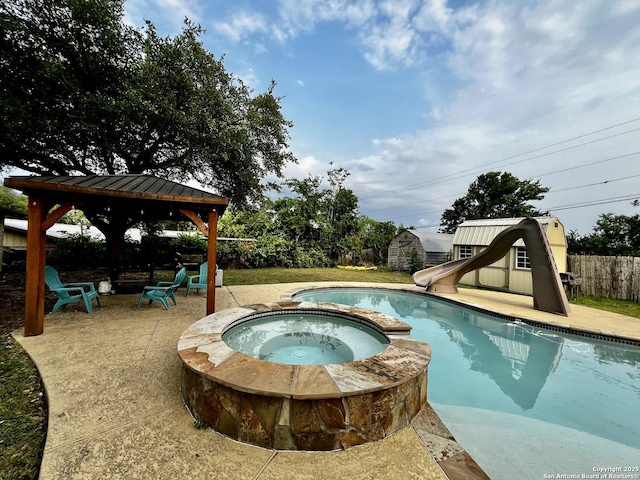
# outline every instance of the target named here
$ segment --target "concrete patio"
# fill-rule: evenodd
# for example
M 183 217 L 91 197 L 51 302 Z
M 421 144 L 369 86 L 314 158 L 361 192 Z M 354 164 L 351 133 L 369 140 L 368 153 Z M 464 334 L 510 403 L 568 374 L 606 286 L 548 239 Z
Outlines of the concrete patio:
M 48 433 L 40 475 L 40 479 L 133 479 L 137 478 L 302 479 L 347 478 L 352 479 L 453 479 L 486 478 L 483 472 L 453 439 L 434 413 L 428 407 L 408 426 L 384 440 L 336 452 L 302 452 L 269 450 L 236 442 L 207 429 L 198 429 L 182 401 L 180 390 L 181 363 L 176 352 L 178 337 L 190 325 L 205 315 L 205 298 L 203 294 L 186 297 L 179 291 L 178 305 L 167 311 L 157 304 L 135 310 L 137 295 L 102 296 L 103 306 L 88 315 L 78 303 L 56 314 L 46 316 L 44 335 L 25 338 L 20 330 L 12 333 L 34 361 L 44 381 L 49 403 Z M 583 330 L 640 339 L 640 320 L 573 305 L 569 318 L 533 310 L 531 297 L 464 289 L 454 299 L 505 314 Z M 242 305 L 280 301 L 282 294 L 311 284 L 277 284 L 217 288 L 216 311 Z M 410 285 L 374 284 L 378 286 L 423 291 Z

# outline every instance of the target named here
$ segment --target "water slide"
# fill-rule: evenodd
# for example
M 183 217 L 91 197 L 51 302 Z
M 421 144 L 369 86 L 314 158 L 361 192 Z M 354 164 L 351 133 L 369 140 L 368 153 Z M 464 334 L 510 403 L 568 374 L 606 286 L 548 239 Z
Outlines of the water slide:
M 452 261 L 416 272 L 413 276 L 413 280 L 416 285 L 426 287 L 428 292 L 451 293 L 457 293 L 457 284 L 464 274 L 489 265 L 505 256 L 517 240 L 523 238 L 531 266 L 533 289 L 534 309 L 567 316 L 569 312 L 569 304 L 545 233 L 540 224 L 534 218 L 526 218 L 517 224 L 499 233 L 485 250 L 471 257 Z

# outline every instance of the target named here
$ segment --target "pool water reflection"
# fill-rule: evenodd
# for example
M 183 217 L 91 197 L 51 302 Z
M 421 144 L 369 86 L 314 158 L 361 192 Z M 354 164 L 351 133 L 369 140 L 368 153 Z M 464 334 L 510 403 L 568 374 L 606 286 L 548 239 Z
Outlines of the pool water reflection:
M 640 417 L 636 414 L 640 403 L 640 347 L 558 332 L 498 318 L 471 310 L 430 296 L 380 289 L 335 288 L 304 291 L 293 296 L 295 300 L 333 302 L 374 310 L 394 316 L 411 325 L 413 338 L 431 343 L 433 353 L 429 374 L 428 400 L 447 424 L 447 412 L 456 410 L 456 422 L 460 422 L 458 412 L 465 409 L 499 412 L 560 426 L 612 441 L 617 445 L 640 449 Z M 523 442 L 535 441 L 523 432 Z M 468 451 L 474 450 L 458 438 Z M 546 473 L 559 473 L 548 468 Z

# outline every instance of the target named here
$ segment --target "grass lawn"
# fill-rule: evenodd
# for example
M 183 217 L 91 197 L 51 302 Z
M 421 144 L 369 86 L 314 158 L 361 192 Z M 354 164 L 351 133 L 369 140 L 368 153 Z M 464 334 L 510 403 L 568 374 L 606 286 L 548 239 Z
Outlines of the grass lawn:
M 592 308 L 616 313 L 635 318 L 640 318 L 640 303 L 626 300 L 615 300 L 590 296 L 578 296 L 571 299 L 569 303 L 573 304 L 580 305 Z
M 37 478 L 46 436 L 47 422 L 46 400 L 41 380 L 35 367 L 23 349 L 9 336 L 0 336 L 0 479 L 30 479 Z
M 37 478 L 46 436 L 46 406 L 42 384 L 34 365 L 21 347 L 7 334 L 0 336 L 0 480 L 17 480 Z M 346 282 L 413 283 L 409 273 L 390 272 L 385 270 L 348 270 L 333 268 L 295 269 L 272 268 L 274 269 L 224 270 L 224 282 L 225 286 L 301 282 L 316 282 L 325 281 Z M 612 300 L 582 296 L 571 299 L 571 303 L 618 313 L 633 317 L 640 318 L 640 304 L 635 302 Z M 159 272 L 157 280 L 172 280 L 174 272 Z
M 283 268 L 273 268 L 269 269 L 224 270 L 224 286 L 280 283 L 328 281 L 394 283 L 402 283 L 413 284 L 410 274 L 406 273 L 381 270 L 349 270 L 333 268 L 288 269 Z

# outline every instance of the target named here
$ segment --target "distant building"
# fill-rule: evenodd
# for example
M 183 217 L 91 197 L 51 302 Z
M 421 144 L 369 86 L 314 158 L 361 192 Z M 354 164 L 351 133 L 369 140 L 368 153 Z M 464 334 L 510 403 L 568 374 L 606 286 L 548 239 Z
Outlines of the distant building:
M 104 240 L 104 234 L 94 226 L 84 226 L 73 224 L 54 223 L 46 232 L 47 244 L 47 248 L 51 248 L 55 247 L 56 241 L 61 238 L 65 238 L 72 235 L 82 234 L 93 238 L 97 240 Z M 4 247 L 18 250 L 27 248 L 27 219 L 5 218 L 4 225 L 5 234 L 3 242 Z M 158 233 L 157 235 L 162 238 L 173 239 L 181 235 L 198 235 L 199 233 L 195 231 L 182 231 L 166 230 Z M 130 240 L 139 243 L 144 235 L 139 228 L 131 228 L 126 231 L 126 237 Z M 225 238 L 216 239 L 220 241 L 229 240 Z M 253 239 L 247 239 L 248 242 Z
M 12 216 L 21 215 L 20 213 L 0 207 L 0 272 L 2 271 L 5 259 L 5 245 L 7 245 L 6 240 L 6 236 L 12 234 L 10 229 L 8 235 L 5 231 L 5 222 L 7 216 Z M 26 249 L 26 242 L 25 247 Z M 25 238 L 26 241 L 26 235 Z
M 509 252 L 503 258 L 488 266 L 468 273 L 461 278 L 460 284 L 531 295 L 533 291 L 531 270 L 525 245 L 523 240 L 519 239 L 513 245 Z M 459 225 L 454 235 L 453 242 L 453 259 L 459 259 L 473 256 L 485 249 L 500 232 L 520 222 L 524 218 L 505 218 L 503 219 L 483 219 L 466 221 Z M 547 236 L 552 254 L 559 272 L 567 272 L 567 243 L 564 226 L 558 218 L 548 216 L 535 218 L 541 225 Z
M 454 235 L 437 233 L 423 232 L 411 229 L 406 229 L 394 237 L 390 243 L 388 251 L 388 266 L 392 269 L 404 271 L 410 271 L 429 267 L 441 264 L 452 259 L 452 252 Z

